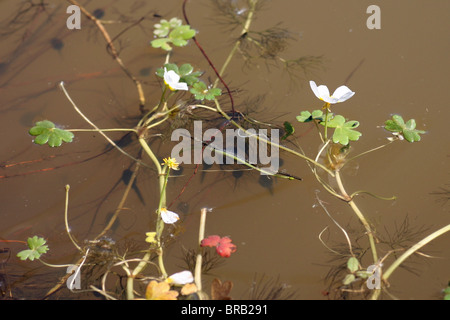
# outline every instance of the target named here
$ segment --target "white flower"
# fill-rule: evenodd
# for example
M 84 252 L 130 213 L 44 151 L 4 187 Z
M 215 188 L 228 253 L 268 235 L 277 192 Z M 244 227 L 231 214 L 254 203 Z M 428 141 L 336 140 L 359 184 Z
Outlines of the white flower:
M 188 283 L 192 283 L 194 280 L 194 278 L 191 272 L 189 271 L 181 271 L 183 272 L 179 272 L 172 275 L 166 280 L 170 283 L 172 283 L 178 285 L 184 285 Z
M 331 97 L 328 89 L 326 85 L 320 85 L 318 88 L 314 81 L 310 81 L 310 86 L 315 95 L 321 100 L 322 100 L 330 104 L 334 104 L 346 101 L 347 100 L 352 97 L 355 93 L 350 90 L 347 86 L 341 86 L 335 90 Z
M 171 70 L 167 71 L 165 67 L 164 69 L 164 80 L 165 84 L 169 86 L 169 87 L 172 91 L 181 90 L 188 90 L 188 86 L 187 83 L 183 82 L 179 82 L 180 78 L 180 77 L 175 71 Z
M 167 224 L 172 224 L 178 221 L 179 220 L 179 216 L 177 213 L 170 211 L 165 208 L 161 208 L 161 217 L 163 221 Z

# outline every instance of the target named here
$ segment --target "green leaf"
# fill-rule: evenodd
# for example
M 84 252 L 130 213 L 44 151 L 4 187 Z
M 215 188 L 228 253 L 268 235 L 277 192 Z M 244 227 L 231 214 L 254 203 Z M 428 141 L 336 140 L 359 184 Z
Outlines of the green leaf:
M 26 260 L 28 259 L 32 261 L 35 259 L 39 259 L 41 255 L 47 252 L 48 251 L 48 247 L 46 244 L 45 246 L 46 240 L 40 237 L 35 236 L 32 238 L 28 238 L 27 242 L 29 249 L 21 251 L 16 255 L 22 260 Z
M 359 270 L 359 263 L 357 258 L 353 257 L 351 257 L 347 262 L 347 267 L 351 273 L 354 273 Z
M 188 40 L 194 37 L 196 33 L 196 31 L 192 29 L 191 29 L 189 25 L 182 25 L 177 27 L 169 33 L 169 38 L 173 40 Z
M 193 95 L 194 93 L 195 99 L 200 100 L 205 100 L 203 99 L 210 100 L 214 100 L 216 96 L 222 95 L 221 94 L 221 89 L 217 88 L 207 88 L 206 84 L 201 81 L 197 81 L 199 82 L 194 83 L 192 89 L 191 87 L 190 91 Z
M 157 48 L 161 48 L 164 50 L 168 51 L 172 50 L 172 48 L 169 43 L 170 43 L 171 40 L 167 38 L 162 38 L 160 39 L 156 39 L 151 41 L 151 43 L 152 47 Z
M 373 273 L 366 271 L 368 270 L 358 270 L 360 271 L 356 271 L 355 275 L 360 278 L 365 279 L 371 276 L 372 274 Z
M 191 73 L 192 73 L 193 69 L 192 65 L 191 65 L 187 63 L 182 65 L 181 65 L 179 69 L 179 74 L 182 76 L 187 75 Z
M 313 120 L 312 117 L 311 113 L 308 111 L 302 111 L 299 116 L 296 117 L 296 119 L 300 122 L 309 122 Z
M 345 285 L 348 285 L 354 281 L 355 281 L 356 277 L 355 279 L 355 275 L 351 274 L 347 274 L 343 281 L 344 286 Z
M 420 141 L 421 139 L 420 134 L 427 133 L 424 131 L 415 129 L 416 127 L 416 123 L 414 119 L 410 119 L 405 123 L 403 118 L 399 115 L 393 115 L 392 119 L 385 121 L 385 129 L 392 132 L 402 135 L 408 142 Z
M 178 47 L 186 46 L 188 42 L 189 41 L 182 39 L 177 38 L 173 39 L 170 39 L 170 40 L 173 44 L 174 45 Z
M 450 295 L 450 286 L 444 289 L 444 294 L 446 295 Z
M 330 120 L 329 119 L 327 126 L 331 128 L 335 128 L 333 136 L 333 143 L 339 143 L 345 146 L 351 141 L 357 141 L 362 134 L 354 129 L 359 126 L 359 121 L 350 121 L 346 122 L 345 118 L 341 115 L 337 115 Z M 324 124 L 324 122 L 320 124 Z
M 184 64 L 179 67 L 179 69 L 180 81 L 185 82 L 190 86 L 199 81 L 198 77 L 202 74 L 200 71 L 193 72 L 193 67 L 189 64 Z
M 325 119 L 325 115 L 322 110 L 315 110 L 311 113 L 308 111 L 302 111 L 300 115 L 295 118 L 300 122 L 309 122 L 313 120 L 318 120 L 319 122 L 323 122 Z M 328 113 L 328 119 L 330 119 L 334 116 L 333 115 L 332 113 Z
M 34 143 L 42 145 L 47 143 L 51 147 L 59 147 L 63 142 L 72 142 L 74 135 L 72 132 L 57 128 L 56 128 L 54 123 L 47 120 L 37 122 L 35 126 L 30 129 L 29 132 L 31 135 L 36 136 Z
M 160 23 L 154 25 L 155 28 L 154 33 L 157 36 L 161 38 L 161 37 L 165 37 L 169 34 L 170 30 L 175 28 L 181 25 L 182 23 L 183 22 L 179 19 L 177 18 L 173 18 L 169 21 L 168 21 L 164 19 L 161 20 Z
M 284 125 L 285 133 L 281 138 L 281 140 L 284 140 L 295 132 L 295 129 L 292 125 L 292 124 L 287 121 L 282 125 Z
M 159 23 L 154 25 L 155 28 L 154 33 L 158 38 L 151 41 L 152 47 L 157 48 L 161 48 L 164 50 L 169 51 L 173 50 L 171 44 L 179 47 L 187 45 L 189 39 L 193 38 L 197 32 L 195 30 L 191 29 L 189 25 L 182 25 L 182 21 L 176 18 L 173 18 L 169 21 L 162 19 Z

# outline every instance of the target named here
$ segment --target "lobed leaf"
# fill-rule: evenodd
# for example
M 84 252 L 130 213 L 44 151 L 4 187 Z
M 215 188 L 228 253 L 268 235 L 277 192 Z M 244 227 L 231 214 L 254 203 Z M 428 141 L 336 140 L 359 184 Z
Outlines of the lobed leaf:
M 219 88 L 207 88 L 206 84 L 201 81 L 197 81 L 199 82 L 194 83 L 190 91 L 195 97 L 195 99 L 200 100 L 214 100 L 216 96 L 220 96 L 221 94 L 221 89 Z
M 63 141 L 68 143 L 72 142 L 74 135 L 72 132 L 58 128 L 57 129 L 53 122 L 46 120 L 37 122 L 35 126 L 30 129 L 29 132 L 31 135 L 36 136 L 34 143 L 42 145 L 47 143 L 51 147 L 59 147 Z
M 400 134 L 409 142 L 413 142 L 422 140 L 420 134 L 427 133 L 424 131 L 415 129 L 416 127 L 416 123 L 414 119 L 410 119 L 405 123 L 403 118 L 399 115 L 393 115 L 391 119 L 387 120 L 385 123 L 385 129 L 391 132 L 395 133 Z
M 28 259 L 32 261 L 35 259 L 39 259 L 41 255 L 47 252 L 48 251 L 48 247 L 49 246 L 45 245 L 46 241 L 45 239 L 35 236 L 32 238 L 28 238 L 27 242 L 29 249 L 20 251 L 17 255 L 21 260 L 26 260 Z

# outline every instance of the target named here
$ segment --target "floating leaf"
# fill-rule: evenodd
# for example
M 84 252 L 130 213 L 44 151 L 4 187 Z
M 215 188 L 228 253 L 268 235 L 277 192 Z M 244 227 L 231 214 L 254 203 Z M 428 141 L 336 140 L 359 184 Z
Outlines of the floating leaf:
M 210 247 L 214 247 L 218 245 L 221 239 L 221 237 L 217 235 L 211 235 L 213 236 L 209 236 L 201 241 L 201 246 L 203 247 L 207 246 Z
M 292 124 L 287 121 L 285 121 L 284 124 L 285 133 L 281 138 L 281 140 L 284 140 L 295 132 L 295 128 L 292 125 Z
M 309 122 L 313 120 L 317 120 L 320 122 L 324 121 L 325 119 L 325 115 L 322 110 L 316 110 L 312 111 L 312 113 L 308 111 L 302 111 L 300 115 L 295 118 L 300 122 Z M 333 115 L 332 113 L 328 113 L 328 119 L 330 119 L 334 116 Z
M 236 245 L 232 244 L 231 242 L 232 240 L 228 237 L 222 237 L 215 235 L 206 238 L 201 241 L 201 246 L 204 247 L 206 246 L 211 247 L 216 247 L 216 251 L 220 256 L 225 257 L 230 257 L 231 253 L 234 253 L 236 250 Z
M 415 129 L 416 123 L 414 119 L 409 120 L 405 123 L 403 118 L 399 115 L 392 115 L 392 119 L 385 121 L 385 129 L 392 132 L 400 134 L 409 142 L 420 141 L 421 138 L 420 135 L 426 133 L 425 131 Z
M 444 295 L 443 299 L 446 300 L 450 300 L 450 281 L 448 285 L 443 291 Z
M 51 147 L 59 147 L 63 142 L 72 142 L 74 135 L 72 132 L 57 128 L 56 128 L 54 123 L 47 120 L 37 122 L 35 126 L 30 129 L 29 132 L 31 135 L 36 136 L 34 143 L 42 145 L 47 143 Z
M 373 273 L 366 270 L 360 270 L 356 272 L 355 275 L 360 278 L 365 279 L 373 275 Z
M 188 42 L 188 40 L 194 37 L 196 33 L 196 30 L 191 29 L 189 25 L 181 25 L 181 19 L 173 18 L 169 21 L 162 19 L 159 24 L 155 24 L 155 28 L 154 33 L 158 38 L 151 41 L 152 47 L 157 48 L 162 48 L 163 50 L 170 51 L 172 50 L 171 43 L 175 46 L 185 46 Z
M 333 143 L 339 143 L 345 146 L 349 143 L 349 140 L 354 141 L 358 140 L 362 134 L 354 129 L 359 126 L 359 121 L 350 121 L 346 122 L 344 117 L 340 115 L 337 115 L 330 120 L 329 119 L 327 126 L 331 128 L 335 128 L 333 136 Z M 320 124 L 325 124 L 325 121 Z
M 193 86 L 190 90 L 190 91 L 193 95 L 194 93 L 195 99 L 200 100 L 205 100 L 203 99 L 210 100 L 214 100 L 216 96 L 222 95 L 221 94 L 221 89 L 219 88 L 207 88 L 206 84 L 204 82 L 200 81 L 198 82 L 193 84 Z
M 225 281 L 223 284 L 220 279 L 214 278 L 211 284 L 211 299 L 214 300 L 231 300 L 230 293 L 233 287 L 233 283 L 230 281 Z
M 343 279 L 343 283 L 344 285 L 348 285 L 354 281 L 356 279 L 354 274 L 347 274 L 345 278 Z
M 170 43 L 170 39 L 166 38 L 162 38 L 160 39 L 156 39 L 152 41 L 151 42 L 152 47 L 157 48 L 161 48 L 164 50 L 168 51 L 172 50 L 172 48 L 169 43 Z
M 159 38 L 165 37 L 169 34 L 170 30 L 182 25 L 182 20 L 181 20 L 177 18 L 173 18 L 168 21 L 164 19 L 161 20 L 160 23 L 154 25 L 155 28 L 154 33 L 156 36 L 161 37 Z
M 219 255 L 223 257 L 230 257 L 231 253 L 234 253 L 236 250 L 236 245 L 232 244 L 231 242 L 232 240 L 231 239 L 227 237 L 223 237 L 220 241 L 218 245 L 216 246 L 216 250 Z
M 20 251 L 17 255 L 21 260 L 26 260 L 28 259 L 32 261 L 35 259 L 39 259 L 41 255 L 47 252 L 48 251 L 48 247 L 49 246 L 45 245 L 46 241 L 45 239 L 35 236 L 32 238 L 28 238 L 27 242 L 29 249 Z
M 197 285 L 196 287 L 195 283 L 187 283 L 189 284 L 185 284 L 181 289 L 180 293 L 183 295 L 190 295 L 196 293 L 198 290 Z
M 187 42 L 187 41 L 195 36 L 196 32 L 195 30 L 191 29 L 189 25 L 180 25 L 182 26 L 177 26 L 174 30 L 170 32 L 169 36 L 172 40 L 176 46 L 182 46 L 188 43 Z M 175 44 L 174 40 L 179 40 L 180 42 L 177 44 Z M 186 42 L 182 42 L 181 40 L 185 41 Z
M 151 300 L 176 300 L 178 296 L 178 292 L 173 290 L 170 290 L 170 285 L 166 282 L 158 282 L 154 280 L 152 280 L 147 286 L 145 296 L 146 299 Z
M 359 263 L 357 259 L 358 258 L 352 257 L 347 261 L 347 267 L 351 273 L 352 273 L 356 272 L 359 268 Z

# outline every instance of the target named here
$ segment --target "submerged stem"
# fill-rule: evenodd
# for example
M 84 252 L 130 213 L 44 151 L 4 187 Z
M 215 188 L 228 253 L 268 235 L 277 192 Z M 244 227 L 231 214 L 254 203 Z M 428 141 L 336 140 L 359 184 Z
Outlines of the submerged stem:
M 378 261 L 378 256 L 375 244 L 375 242 L 372 229 L 371 229 L 370 225 L 356 204 L 348 195 L 344 187 L 341 179 L 339 170 L 337 170 L 336 173 L 336 181 L 341 192 L 343 197 L 348 200 L 348 203 L 355 213 L 365 228 L 368 236 L 373 259 L 375 265 Z
M 310 158 L 300 153 L 288 148 L 278 144 L 273 143 L 264 138 L 263 138 L 256 134 L 256 138 L 261 141 L 268 144 L 276 147 L 280 149 L 293 154 L 301 158 L 310 162 L 324 170 L 333 177 L 334 177 L 334 173 L 327 168 L 321 164 Z M 222 110 L 219 103 L 217 99 L 215 99 L 215 102 L 217 109 L 223 117 L 230 121 L 233 125 L 241 130 L 248 135 L 252 134 L 248 133 L 246 129 L 245 129 L 233 120 Z
M 68 211 L 69 195 L 70 185 L 66 185 L 65 188 L 66 192 L 65 203 L 65 222 L 66 230 L 71 241 L 76 248 L 81 252 L 82 250 L 81 248 L 76 242 L 73 238 L 71 234 L 68 222 Z
M 203 290 L 202 289 L 201 273 L 202 269 L 202 258 L 203 248 L 199 245 L 201 245 L 201 242 L 204 238 L 206 219 L 207 208 L 202 208 L 201 211 L 199 230 L 199 237 L 198 242 L 199 246 L 199 250 L 197 254 L 196 260 L 195 271 L 195 283 L 198 290 L 199 291 Z
M 249 14 L 248 12 L 247 18 L 244 24 L 244 26 L 241 32 L 241 37 L 236 41 L 234 46 L 229 54 L 220 71 L 219 74 L 221 76 L 223 75 L 225 71 L 232 59 L 237 49 L 238 49 L 242 42 L 242 35 L 246 34 L 249 30 L 251 23 L 253 19 L 256 7 L 258 0 L 251 0 L 250 3 Z M 220 79 L 218 78 L 217 78 L 214 83 L 213 87 L 216 87 Z

